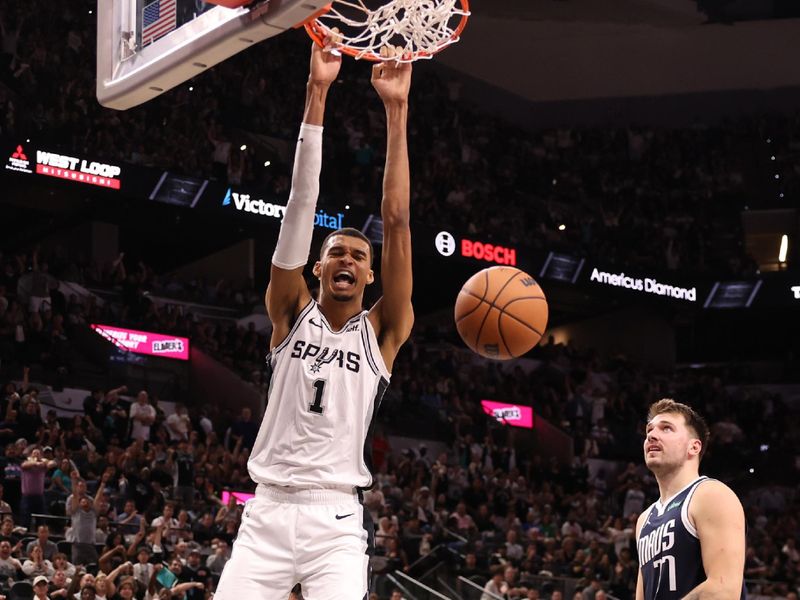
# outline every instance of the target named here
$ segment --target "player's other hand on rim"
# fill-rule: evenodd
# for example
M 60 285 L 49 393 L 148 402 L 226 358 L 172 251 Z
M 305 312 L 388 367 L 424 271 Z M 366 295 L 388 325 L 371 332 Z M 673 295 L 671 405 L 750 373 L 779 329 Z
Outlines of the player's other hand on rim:
M 412 67 L 410 63 L 402 63 L 391 59 L 402 54 L 402 48 L 393 48 L 386 46 L 381 49 L 381 56 L 389 59 L 376 63 L 373 67 L 371 81 L 373 86 L 385 105 L 407 102 L 410 88 Z
M 310 64 L 310 68 L 309 83 L 313 83 L 325 85 L 329 85 L 337 79 L 341 63 L 341 55 L 336 49 L 338 31 L 334 30 L 331 36 L 324 38 L 322 47 L 315 43 L 312 43 L 312 48 Z

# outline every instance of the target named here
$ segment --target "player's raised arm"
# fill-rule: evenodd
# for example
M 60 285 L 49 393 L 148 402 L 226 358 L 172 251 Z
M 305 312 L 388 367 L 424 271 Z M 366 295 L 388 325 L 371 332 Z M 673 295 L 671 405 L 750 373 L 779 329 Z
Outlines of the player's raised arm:
M 384 104 L 387 123 L 387 147 L 381 211 L 384 226 L 381 271 L 383 295 L 371 312 L 371 317 L 377 320 L 376 331 L 385 363 L 390 370 L 400 347 L 410 334 L 414 319 L 411 301 L 412 289 L 412 268 L 410 222 L 410 183 L 407 136 L 408 98 L 411 80 L 411 63 L 387 62 L 377 63 L 372 70 L 372 83 Z
M 703 566 L 707 580 L 692 590 L 685 596 L 685 600 L 715 599 L 724 600 L 740 598 L 743 584 L 746 542 L 745 537 L 745 520 L 743 508 L 735 493 L 723 483 L 713 480 L 700 485 L 694 495 L 689 508 L 689 516 L 693 520 L 700 542 Z
M 327 95 L 330 86 L 337 78 L 342 57 L 312 43 L 310 69 L 303 120 L 297 144 L 292 179 L 292 186 L 275 251 L 272 258 L 271 275 L 265 298 L 268 315 L 273 325 L 273 329 L 270 347 L 274 347 L 287 336 L 297 315 L 311 298 L 303 276 L 303 269 L 307 262 L 311 245 L 314 217 L 319 191 L 319 178 L 321 167 L 323 120 Z

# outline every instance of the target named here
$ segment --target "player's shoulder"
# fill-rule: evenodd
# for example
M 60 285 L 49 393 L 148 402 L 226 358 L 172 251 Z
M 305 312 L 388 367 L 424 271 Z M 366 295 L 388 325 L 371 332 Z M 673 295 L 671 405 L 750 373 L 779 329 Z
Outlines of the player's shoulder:
M 733 490 L 722 481 L 712 478 L 704 478 L 697 482 L 693 497 L 696 499 L 714 500 L 719 499 L 723 500 L 732 498 L 738 501 L 738 498 Z
M 741 511 L 742 507 L 741 502 L 735 492 L 727 485 L 721 481 L 709 477 L 698 482 L 691 499 L 689 507 L 689 512 L 693 516 L 723 511 Z

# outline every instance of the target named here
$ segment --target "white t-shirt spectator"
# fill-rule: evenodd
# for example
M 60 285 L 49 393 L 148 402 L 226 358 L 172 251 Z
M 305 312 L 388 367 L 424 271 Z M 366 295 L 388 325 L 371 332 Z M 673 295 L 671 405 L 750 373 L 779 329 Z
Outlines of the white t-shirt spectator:
M 641 513 L 644 506 L 645 494 L 641 489 L 631 488 L 626 493 L 623 509 L 623 514 L 626 518 L 632 515 L 637 515 Z
M 149 440 L 150 434 L 150 425 L 143 424 L 140 419 L 145 418 L 155 419 L 156 415 L 155 409 L 148 403 L 134 402 L 130 408 L 130 418 L 132 427 L 131 436 L 133 439 L 145 441 Z
M 580 540 L 583 534 L 582 526 L 576 521 L 572 521 L 568 520 L 563 523 L 561 530 L 562 537 L 572 536 Z
M 183 441 L 188 440 L 188 434 L 190 422 L 189 416 L 185 414 L 172 413 L 166 420 L 167 429 L 171 441 Z

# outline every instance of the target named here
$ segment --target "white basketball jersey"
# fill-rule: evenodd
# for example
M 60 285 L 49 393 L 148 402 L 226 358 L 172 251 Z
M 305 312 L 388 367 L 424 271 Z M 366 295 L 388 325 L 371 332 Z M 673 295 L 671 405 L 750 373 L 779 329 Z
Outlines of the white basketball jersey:
M 353 317 L 338 331 L 333 331 L 313 299 L 301 312 L 286 339 L 273 349 L 267 359 L 271 372 L 266 411 L 248 463 L 249 474 L 255 482 L 281 486 L 322 488 L 346 486 L 367 488 L 371 486 L 371 425 L 390 378 L 378 346 L 377 338 L 365 311 Z

